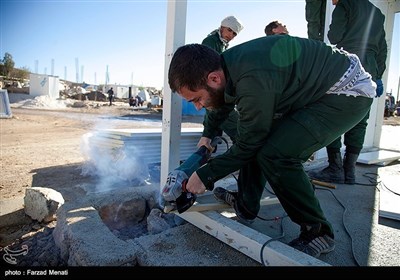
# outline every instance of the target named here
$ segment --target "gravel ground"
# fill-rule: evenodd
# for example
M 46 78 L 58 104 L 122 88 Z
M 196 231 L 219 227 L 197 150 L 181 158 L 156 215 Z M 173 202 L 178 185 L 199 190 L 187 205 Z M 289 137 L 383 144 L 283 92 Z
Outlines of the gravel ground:
M 15 256 L 15 266 L 20 267 L 60 267 L 67 266 L 67 263 L 60 257 L 60 250 L 55 244 L 52 233 L 56 225 L 56 221 L 46 224 L 41 224 L 32 221 L 32 223 L 23 226 L 21 231 L 29 230 L 29 233 L 25 234 L 22 238 L 17 240 L 7 247 L 7 253 L 4 247 L 0 252 L 3 262 L 5 259 L 4 255 L 11 251 L 19 251 L 25 248 L 27 249 L 25 254 Z

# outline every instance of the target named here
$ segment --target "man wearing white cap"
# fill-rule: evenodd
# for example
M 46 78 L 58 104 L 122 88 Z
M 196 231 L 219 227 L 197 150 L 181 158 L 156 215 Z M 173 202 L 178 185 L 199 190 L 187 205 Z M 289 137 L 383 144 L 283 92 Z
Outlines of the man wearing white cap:
M 202 41 L 202 45 L 206 45 L 221 54 L 221 53 L 227 49 L 231 40 L 237 36 L 244 27 L 240 21 L 234 16 L 228 16 L 222 20 L 221 25 L 219 28 L 213 31 Z M 228 119 L 221 125 L 218 135 L 221 136 L 223 130 L 231 139 L 235 143 L 236 129 L 238 117 L 237 111 L 233 110 L 230 115 Z M 206 109 L 206 115 L 208 112 Z
M 226 50 L 230 41 L 239 34 L 243 27 L 241 23 L 236 17 L 232 16 L 228 16 L 222 20 L 221 25 L 219 28 L 211 32 L 202 42 L 202 44 L 208 46 L 213 49 L 220 53 Z

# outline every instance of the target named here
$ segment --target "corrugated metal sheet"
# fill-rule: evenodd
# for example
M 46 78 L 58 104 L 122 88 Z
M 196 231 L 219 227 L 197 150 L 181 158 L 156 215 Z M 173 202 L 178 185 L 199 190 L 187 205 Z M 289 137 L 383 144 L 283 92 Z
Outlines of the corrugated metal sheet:
M 128 154 L 134 154 L 143 160 L 148 164 L 161 162 L 161 142 L 162 128 L 156 128 L 154 129 L 113 129 L 101 130 L 92 134 L 88 139 L 91 146 L 104 152 L 111 151 L 119 152 L 124 149 Z M 203 128 L 183 128 L 181 133 L 180 152 L 180 160 L 185 160 L 193 153 L 197 150 L 197 144 L 201 136 Z M 228 141 L 228 145 L 225 143 L 219 145 L 215 155 L 225 152 L 232 144 L 228 136 L 224 135 L 224 138 Z

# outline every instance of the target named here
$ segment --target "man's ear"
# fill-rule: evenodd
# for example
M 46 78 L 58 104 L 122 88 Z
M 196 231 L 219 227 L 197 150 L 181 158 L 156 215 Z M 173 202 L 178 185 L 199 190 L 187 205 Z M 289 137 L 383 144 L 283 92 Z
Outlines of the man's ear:
M 222 72 L 223 71 L 212 71 L 214 72 L 210 72 L 207 77 L 207 85 L 211 87 L 217 87 L 221 84 L 222 78 L 221 76 Z

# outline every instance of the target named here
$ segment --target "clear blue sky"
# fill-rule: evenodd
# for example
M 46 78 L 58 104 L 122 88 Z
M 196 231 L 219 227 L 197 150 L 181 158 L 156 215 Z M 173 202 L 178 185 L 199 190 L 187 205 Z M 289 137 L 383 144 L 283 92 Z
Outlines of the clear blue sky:
M 117 1 L 52 0 L 48 1 L 30 0 L 26 1 L 14 0 L 2 0 L 0 6 L 0 41 L 1 59 L 6 51 L 13 56 L 16 67 L 27 67 L 33 72 L 52 74 L 52 61 L 54 61 L 54 74 L 64 80 L 66 70 L 66 78 L 71 81 L 77 81 L 76 59 L 78 59 L 78 77 L 80 82 L 82 76 L 85 83 L 105 83 L 107 65 L 109 74 L 109 83 L 127 85 L 132 84 L 162 88 L 164 84 L 164 64 L 167 12 L 167 1 L 137 1 L 133 0 Z M 251 39 L 264 36 L 264 26 L 272 20 L 278 20 L 286 24 L 291 35 L 307 37 L 304 0 L 284 1 L 244 1 L 224 0 L 210 1 L 187 0 L 186 43 L 200 43 L 209 32 L 218 27 L 225 16 L 235 15 L 244 23 L 244 30 L 231 42 L 230 47 Z M 400 59 L 398 55 L 392 58 L 392 64 L 397 64 L 391 72 L 389 83 L 397 93 Z M 398 31 L 393 41 L 400 42 Z M 397 30 L 400 30 L 400 20 L 396 20 Z

